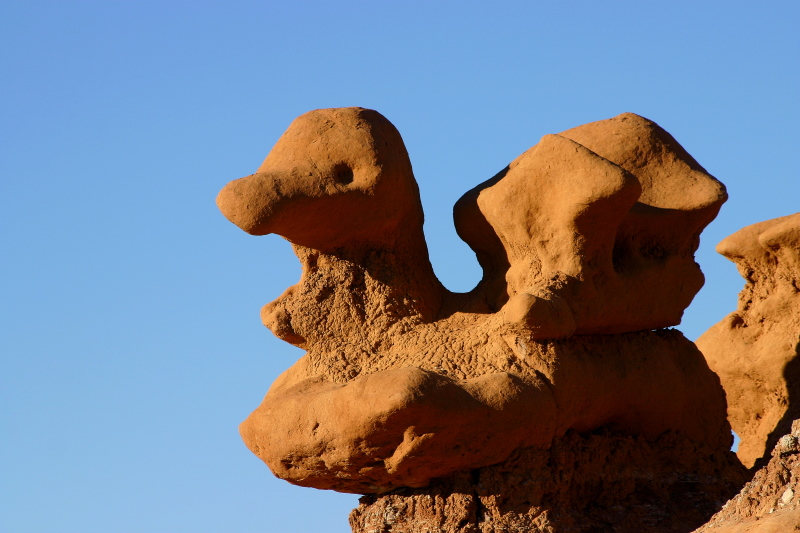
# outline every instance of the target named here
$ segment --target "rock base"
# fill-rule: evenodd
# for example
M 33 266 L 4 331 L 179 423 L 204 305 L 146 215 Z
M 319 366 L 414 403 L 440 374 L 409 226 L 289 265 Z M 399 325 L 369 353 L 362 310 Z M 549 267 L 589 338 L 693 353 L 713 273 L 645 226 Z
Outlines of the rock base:
M 546 450 L 530 448 L 518 451 L 504 463 L 438 479 L 425 489 L 402 489 L 389 494 L 364 496 L 349 518 L 353 533 L 508 533 L 525 532 L 570 533 L 629 532 L 634 533 L 689 532 L 707 522 L 747 481 L 747 472 L 733 453 L 713 450 L 671 433 L 664 434 L 657 441 L 648 441 L 640 437 L 623 436 L 603 430 L 589 434 L 567 433 Z
M 772 452 L 771 458 L 766 466 L 757 471 L 755 475 L 732 500 L 704 526 L 695 533 L 743 533 L 748 532 L 771 533 L 784 533 L 800 531 L 800 420 L 794 420 L 790 433 L 781 437 Z

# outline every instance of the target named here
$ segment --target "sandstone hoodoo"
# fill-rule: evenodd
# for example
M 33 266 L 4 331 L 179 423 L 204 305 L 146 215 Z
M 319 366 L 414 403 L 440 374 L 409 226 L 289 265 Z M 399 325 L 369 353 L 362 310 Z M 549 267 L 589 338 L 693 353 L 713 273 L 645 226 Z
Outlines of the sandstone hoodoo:
M 218 205 L 227 218 L 254 236 L 275 232 L 291 242 L 303 268 L 300 281 L 262 309 L 262 321 L 278 337 L 306 350 L 306 354 L 273 383 L 262 403 L 240 427 L 245 444 L 278 476 L 298 485 L 369 495 L 351 516 L 353 531 L 550 531 L 554 526 L 577 531 L 688 531 L 702 524 L 742 483 L 743 468 L 729 451 L 731 440 L 723 389 L 695 346 L 673 328 L 704 281 L 693 256 L 702 230 L 716 215 L 726 196 L 724 186 L 707 173 L 668 133 L 649 120 L 630 113 L 547 136 L 490 179 L 466 193 L 453 209 L 457 231 L 475 252 L 484 272 L 481 281 L 468 293 L 451 293 L 439 283 L 429 262 L 419 193 L 402 139 L 392 124 L 377 112 L 359 108 L 315 110 L 295 120 L 254 174 L 229 183 L 219 194 Z M 646 509 L 657 509 L 666 517 L 654 524 Z
M 719 375 L 727 395 L 731 425 L 741 439 L 737 455 L 747 467 L 753 466 L 761 459 L 768 460 L 766 453 L 774 447 L 780 437 L 789 432 L 792 421 L 800 417 L 800 213 L 748 226 L 725 239 L 717 247 L 717 251 L 735 263 L 747 283 L 740 294 L 737 310 L 707 331 L 697 342 L 712 369 Z

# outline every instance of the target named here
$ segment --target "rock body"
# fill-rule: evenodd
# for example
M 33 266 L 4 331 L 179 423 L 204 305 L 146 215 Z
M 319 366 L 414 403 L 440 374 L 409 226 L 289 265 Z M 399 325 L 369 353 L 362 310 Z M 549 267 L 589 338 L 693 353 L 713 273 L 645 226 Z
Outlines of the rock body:
M 738 308 L 698 339 L 697 343 L 712 369 L 719 375 L 727 396 L 731 426 L 741 439 L 737 455 L 746 466 L 753 467 L 771 449 L 782 435 L 788 432 L 791 421 L 800 417 L 800 213 L 748 226 L 722 241 L 717 248 L 718 252 L 734 262 L 747 283 L 739 296 Z
M 800 420 L 795 420 L 791 425 L 791 432 L 779 438 L 772 452 L 769 462 L 755 474 L 752 480 L 707 523 L 695 533 L 787 533 L 800 531 Z
M 353 515 L 355 531 L 401 531 L 368 525 L 375 514 L 401 507 L 404 521 L 432 512 L 442 524 L 458 513 L 481 513 L 463 523 L 509 531 L 553 531 L 573 504 L 595 518 L 577 519 L 573 531 L 600 531 L 618 524 L 643 532 L 643 513 L 593 515 L 590 507 L 617 499 L 687 517 L 668 521 L 683 532 L 698 526 L 730 493 L 743 469 L 733 455 L 724 394 L 717 378 L 693 344 L 672 328 L 704 281 L 694 256 L 702 229 L 715 217 L 727 193 L 668 133 L 649 120 L 630 113 L 547 136 L 489 180 L 466 193 L 453 209 L 457 231 L 475 252 L 484 272 L 480 283 L 469 293 L 451 293 L 440 284 L 429 262 L 418 189 L 403 141 L 394 126 L 377 112 L 359 108 L 314 110 L 295 120 L 254 174 L 227 184 L 216 203 L 227 218 L 252 235 L 277 233 L 291 242 L 303 268 L 300 281 L 262 309 L 262 321 L 278 337 L 306 350 L 306 354 L 273 383 L 262 403 L 239 428 L 246 444 L 278 476 L 297 485 L 372 495 Z M 693 494 L 696 511 L 682 513 L 662 500 L 678 501 Z M 440 525 L 425 531 L 458 531 L 456 525 Z M 606 491 L 603 477 L 615 480 Z

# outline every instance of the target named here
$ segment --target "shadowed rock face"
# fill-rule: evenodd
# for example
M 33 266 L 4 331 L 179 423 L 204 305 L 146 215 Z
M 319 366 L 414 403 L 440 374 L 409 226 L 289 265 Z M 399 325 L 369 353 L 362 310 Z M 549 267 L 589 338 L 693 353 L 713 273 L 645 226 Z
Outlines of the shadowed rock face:
M 484 271 L 482 281 L 469 294 L 447 292 L 432 271 L 422 230 L 423 217 L 418 191 L 402 139 L 392 125 L 374 110 L 348 108 L 311 111 L 294 121 L 255 174 L 229 183 L 218 196 L 218 205 L 227 218 L 251 234 L 278 233 L 291 242 L 303 268 L 300 282 L 262 309 L 262 320 L 278 337 L 308 352 L 273 383 L 263 402 L 240 427 L 245 443 L 280 477 L 298 485 L 366 494 L 381 494 L 405 487 L 427 487 L 432 481 L 503 463 L 521 450 L 547 450 L 566 435 L 605 431 L 655 442 L 668 433 L 737 469 L 726 454 L 731 442 L 723 391 L 698 350 L 679 331 L 662 329 L 676 324 L 704 279 L 693 257 L 702 230 L 726 199 L 724 187 L 700 167 L 669 134 L 648 120 L 630 113 L 545 137 L 493 178 L 468 192 L 454 207 L 457 232 L 475 251 Z M 695 459 L 669 464 L 677 473 L 698 469 Z M 642 481 L 661 475 L 647 470 Z
M 748 226 L 722 241 L 716 250 L 735 263 L 747 282 L 740 294 L 738 309 L 707 331 L 697 342 L 712 369 L 719 375 L 727 394 L 730 424 L 741 439 L 738 456 L 747 467 L 755 465 L 775 444 L 780 436 L 789 431 L 792 419 L 800 418 L 800 285 L 800 213 Z
M 504 533 L 573 532 L 688 533 L 707 520 L 745 481 L 741 468 L 730 461 L 727 453 L 712 453 L 701 444 L 667 432 L 657 439 L 609 434 L 602 431 L 580 434 L 571 431 L 555 439 L 549 449 L 528 448 L 517 451 L 503 463 L 434 480 L 426 489 L 401 489 L 385 496 L 365 495 L 350 516 L 351 529 L 357 533 Z
M 737 495 L 733 498 L 705 525 L 694 533 L 787 533 L 800 531 L 800 420 L 794 420 L 790 426 L 790 433 L 782 436 L 778 439 L 767 462 L 742 489 Z

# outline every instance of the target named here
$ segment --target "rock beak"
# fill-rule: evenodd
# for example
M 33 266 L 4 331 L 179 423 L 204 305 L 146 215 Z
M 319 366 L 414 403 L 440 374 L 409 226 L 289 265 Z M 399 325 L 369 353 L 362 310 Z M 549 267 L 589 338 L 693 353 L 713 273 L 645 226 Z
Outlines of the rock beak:
M 219 193 L 216 200 L 217 206 L 227 219 L 246 232 L 253 235 L 265 235 L 273 232 L 269 228 L 269 222 L 282 198 L 275 188 L 275 176 L 261 172 L 229 182 Z

